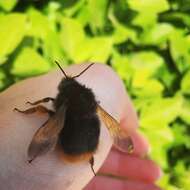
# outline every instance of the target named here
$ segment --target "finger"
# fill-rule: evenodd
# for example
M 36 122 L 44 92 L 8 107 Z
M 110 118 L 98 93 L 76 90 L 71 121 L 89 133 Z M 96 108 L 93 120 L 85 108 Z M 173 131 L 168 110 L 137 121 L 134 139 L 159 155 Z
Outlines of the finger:
M 102 167 L 100 168 L 99 173 L 110 174 L 112 174 L 116 176 L 122 176 L 131 179 L 139 180 L 142 181 L 152 183 L 158 179 L 161 175 L 162 174 L 160 169 L 153 161 L 145 159 L 141 159 L 138 157 L 130 155 L 124 154 L 116 150 L 112 149 Z
M 112 190 L 110 189 L 119 190 L 161 190 L 161 189 L 153 184 L 146 183 L 135 181 L 126 180 L 126 181 L 116 179 L 108 177 L 102 177 L 97 176 L 86 186 L 84 190 L 103 190 L 101 189 L 108 190 Z
M 142 158 L 146 156 L 150 151 L 150 146 L 147 140 L 141 135 L 139 131 L 136 130 L 130 133 L 130 134 L 133 141 L 134 149 L 132 154 L 138 156 Z
M 147 140 L 136 130 L 130 133 L 130 137 L 132 138 L 133 146 L 134 148 L 132 152 L 132 155 L 135 155 L 140 157 L 143 158 L 147 156 L 150 150 L 150 145 L 149 145 Z M 116 145 L 115 147 L 114 145 L 113 148 L 117 149 Z

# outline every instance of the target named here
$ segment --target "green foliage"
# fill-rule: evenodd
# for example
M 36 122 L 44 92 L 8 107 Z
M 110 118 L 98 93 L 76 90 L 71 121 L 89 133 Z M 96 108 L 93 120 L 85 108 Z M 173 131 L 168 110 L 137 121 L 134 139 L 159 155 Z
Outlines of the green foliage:
M 23 48 L 19 55 L 16 57 L 12 68 L 11 71 L 11 73 L 17 76 L 23 76 L 21 77 L 28 76 L 36 74 L 40 74 L 49 70 L 50 68 L 50 66 L 44 58 L 40 55 L 33 49 L 29 47 L 24 47 L 26 48 Z
M 92 61 L 97 61 L 107 63 L 115 69 L 123 80 L 132 98 L 140 119 L 141 131 L 149 140 L 152 146 L 151 157 L 160 164 L 165 174 L 159 182 L 160 186 L 168 190 L 188 190 L 190 185 L 190 107 L 190 0 L 185 0 L 181 1 L 175 0 L 118 0 L 117 2 L 113 0 L 101 0 L 57 1 L 45 0 L 41 2 L 33 0 L 23 2 L 15 0 L 0 0 L 0 90 L 4 89 L 11 84 L 21 79 L 47 72 L 54 66 L 53 61 L 56 60 L 61 61 L 65 65 L 75 62 Z
M 17 2 L 17 0 L 1 0 L 0 3 L 0 7 L 5 11 L 11 11 L 13 9 Z
M 22 40 L 25 34 L 26 26 L 26 17 L 24 14 L 16 13 L 11 13 L 13 14 L 1 15 L 0 16 L 0 40 L 1 44 L 0 51 L 0 64 L 1 64 L 6 60 L 8 55 L 11 53 L 12 53 Z

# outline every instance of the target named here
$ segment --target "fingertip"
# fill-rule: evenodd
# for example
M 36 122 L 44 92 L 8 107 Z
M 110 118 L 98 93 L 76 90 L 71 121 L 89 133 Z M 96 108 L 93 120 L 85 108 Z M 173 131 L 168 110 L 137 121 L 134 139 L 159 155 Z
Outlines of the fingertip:
M 101 189 L 108 190 L 112 189 L 123 190 L 161 190 L 159 187 L 151 183 L 146 183 L 138 181 L 130 180 L 124 180 L 116 179 L 111 177 L 101 176 L 97 176 L 86 186 L 84 190 L 92 190 L 90 189 L 97 190 Z
M 108 157 L 101 168 L 99 172 L 103 173 L 104 174 L 112 174 L 115 176 L 122 176 L 128 179 L 143 181 L 148 183 L 152 183 L 160 178 L 162 174 L 162 172 L 160 168 L 156 163 L 151 160 L 139 158 L 139 157 L 122 153 L 121 152 L 114 149 L 113 148 L 111 152 L 110 152 Z
M 133 155 L 136 155 L 141 157 L 141 158 L 145 157 L 150 153 L 151 149 L 150 145 L 148 141 L 139 131 L 135 130 L 130 133 L 133 143 L 134 148 Z
M 136 130 L 137 129 L 133 127 L 133 130 L 129 131 L 126 131 L 132 141 L 133 147 L 133 149 L 132 154 L 142 157 L 144 157 L 148 155 L 150 153 L 151 149 L 151 148 L 148 141 L 140 132 Z M 122 123 L 124 121 L 121 121 L 120 125 L 122 126 L 120 127 L 124 129 L 125 124 L 124 123 L 126 122 Z M 117 149 L 117 146 L 116 147 Z

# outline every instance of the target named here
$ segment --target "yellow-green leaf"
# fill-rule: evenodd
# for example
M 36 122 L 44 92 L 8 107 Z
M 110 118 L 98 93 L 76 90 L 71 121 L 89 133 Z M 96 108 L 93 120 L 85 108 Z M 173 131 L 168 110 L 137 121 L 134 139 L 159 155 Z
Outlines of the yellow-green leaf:
M 0 58 L 0 63 L 1 63 L 6 60 L 6 57 L 15 50 L 15 49 L 20 43 L 25 35 L 26 27 L 26 17 L 24 14 L 18 13 L 11 13 L 13 14 L 9 14 L 1 16 L 0 17 Z
M 11 71 L 12 74 L 19 76 L 28 76 L 40 74 L 46 72 L 50 69 L 50 66 L 48 62 L 39 54 L 33 49 L 32 48 L 26 47 L 25 49 L 24 47 L 16 59 L 13 65 L 13 67 Z

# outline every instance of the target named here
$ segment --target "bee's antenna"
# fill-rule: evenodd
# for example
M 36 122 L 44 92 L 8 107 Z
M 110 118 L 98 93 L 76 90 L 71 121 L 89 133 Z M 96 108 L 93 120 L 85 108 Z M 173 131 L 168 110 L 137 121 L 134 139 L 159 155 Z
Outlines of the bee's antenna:
M 95 64 L 93 63 L 92 63 L 86 67 L 82 72 L 77 75 L 71 78 L 76 78 L 80 76 L 81 75 L 93 65 Z
M 68 78 L 67 74 L 65 72 L 57 61 L 55 61 L 55 62 L 62 72 L 66 78 Z

